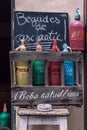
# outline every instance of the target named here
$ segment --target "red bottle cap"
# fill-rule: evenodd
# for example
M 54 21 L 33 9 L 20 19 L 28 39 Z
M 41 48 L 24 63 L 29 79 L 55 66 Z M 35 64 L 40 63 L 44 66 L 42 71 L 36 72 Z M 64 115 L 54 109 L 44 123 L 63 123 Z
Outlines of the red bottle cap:
M 60 51 L 58 47 L 58 43 L 56 39 L 54 39 L 52 47 L 52 51 L 57 52 L 59 52 Z
M 41 41 L 39 39 L 37 42 L 36 51 L 38 52 L 42 52 L 42 50 Z

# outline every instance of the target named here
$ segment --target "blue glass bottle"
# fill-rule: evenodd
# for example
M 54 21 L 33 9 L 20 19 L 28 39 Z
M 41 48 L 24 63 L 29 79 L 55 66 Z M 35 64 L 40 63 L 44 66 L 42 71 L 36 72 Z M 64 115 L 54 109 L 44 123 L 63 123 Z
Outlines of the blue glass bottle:
M 66 86 L 71 86 L 75 84 L 75 73 L 74 69 L 75 69 L 74 65 L 74 61 L 70 61 L 72 60 L 68 61 L 64 61 L 64 82 Z M 67 50 L 71 48 L 69 47 L 68 47 L 66 43 L 64 44 L 63 45 L 63 52 L 69 52 L 69 50 Z

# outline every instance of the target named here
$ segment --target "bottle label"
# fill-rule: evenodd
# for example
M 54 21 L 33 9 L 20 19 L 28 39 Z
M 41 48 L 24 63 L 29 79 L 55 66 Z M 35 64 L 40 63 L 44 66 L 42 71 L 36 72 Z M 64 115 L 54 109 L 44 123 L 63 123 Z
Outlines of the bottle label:
M 84 40 L 84 30 L 80 29 L 71 29 L 70 34 L 70 39 L 73 40 Z
M 64 61 L 64 73 L 65 85 L 73 85 L 74 83 L 74 65 L 72 61 L 70 62 L 71 61 L 67 62 L 69 61 Z
M 23 67 L 19 66 L 16 68 L 16 72 L 17 84 L 20 85 L 28 85 L 29 83 L 29 68 L 27 67 Z
M 27 73 L 29 69 L 26 67 L 17 67 L 16 69 L 18 74 L 19 72 L 20 74 L 23 73 Z
M 32 71 L 33 69 L 32 77 L 33 85 L 37 85 L 35 86 L 39 85 L 38 86 L 46 84 L 45 83 L 45 62 L 43 61 L 33 61 L 32 67 L 33 67 Z

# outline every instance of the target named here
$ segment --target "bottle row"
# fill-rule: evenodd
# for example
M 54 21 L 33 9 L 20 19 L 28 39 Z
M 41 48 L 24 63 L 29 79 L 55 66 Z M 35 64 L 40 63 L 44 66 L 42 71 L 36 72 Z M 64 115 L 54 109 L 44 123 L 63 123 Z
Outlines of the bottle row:
M 61 85 L 61 78 L 64 78 L 64 85 L 71 86 L 76 84 L 75 81 L 75 65 L 74 61 L 68 60 L 70 61 L 64 61 L 63 66 L 64 73 L 64 77 L 62 77 L 61 70 L 61 62 L 59 61 L 48 61 L 47 70 L 47 77 L 48 85 Z M 31 69 L 32 73 L 32 85 L 38 86 L 42 86 L 45 85 L 45 70 L 46 72 L 45 68 L 46 64 L 45 61 L 38 61 L 34 60 L 36 61 L 31 61 L 32 71 Z M 16 61 L 15 68 L 16 68 L 15 71 L 16 78 L 15 76 L 16 81 L 16 85 L 29 85 L 29 77 L 30 79 L 29 70 L 29 65 L 27 61 Z M 55 52 L 53 53 L 59 52 L 58 44 L 57 44 L 58 42 L 55 38 L 52 45 L 52 52 Z M 17 49 L 16 47 L 16 51 L 18 50 L 22 51 L 26 51 L 26 48 L 24 44 L 25 40 L 23 39 L 21 40 L 21 44 Z M 65 43 L 64 45 L 63 43 L 63 52 L 70 52 L 72 51 L 70 47 Z M 42 52 L 42 47 L 40 43 L 40 40 L 38 40 L 36 50 L 38 52 Z
M 59 61 L 48 61 L 47 64 L 48 64 L 47 67 L 47 72 L 46 71 L 45 69 L 46 63 L 45 61 L 33 61 L 31 62 L 32 70 L 32 85 L 37 86 L 41 86 L 45 85 L 45 73 L 47 73 L 47 79 L 48 83 L 48 85 L 61 85 L 61 80 L 62 76 L 61 71 L 61 62 Z M 27 61 L 16 61 L 15 69 L 16 73 L 15 71 L 16 75 L 16 84 L 19 85 L 29 85 L 29 79 L 31 75 L 29 75 L 29 65 Z M 68 86 L 76 85 L 75 84 L 75 68 L 74 61 L 65 61 L 63 62 L 64 74 L 64 84 Z

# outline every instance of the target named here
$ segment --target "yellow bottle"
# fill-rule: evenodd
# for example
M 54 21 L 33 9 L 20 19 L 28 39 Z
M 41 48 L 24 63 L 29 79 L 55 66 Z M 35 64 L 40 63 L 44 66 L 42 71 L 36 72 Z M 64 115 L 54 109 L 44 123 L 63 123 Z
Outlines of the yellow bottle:
M 15 65 L 16 67 L 15 66 L 16 70 L 16 85 L 29 85 L 29 65 L 27 61 L 16 61 Z M 16 51 L 20 50 L 21 51 L 26 51 L 26 48 L 24 44 L 25 40 L 23 39 L 21 40 L 21 44 L 17 49 L 16 47 Z

